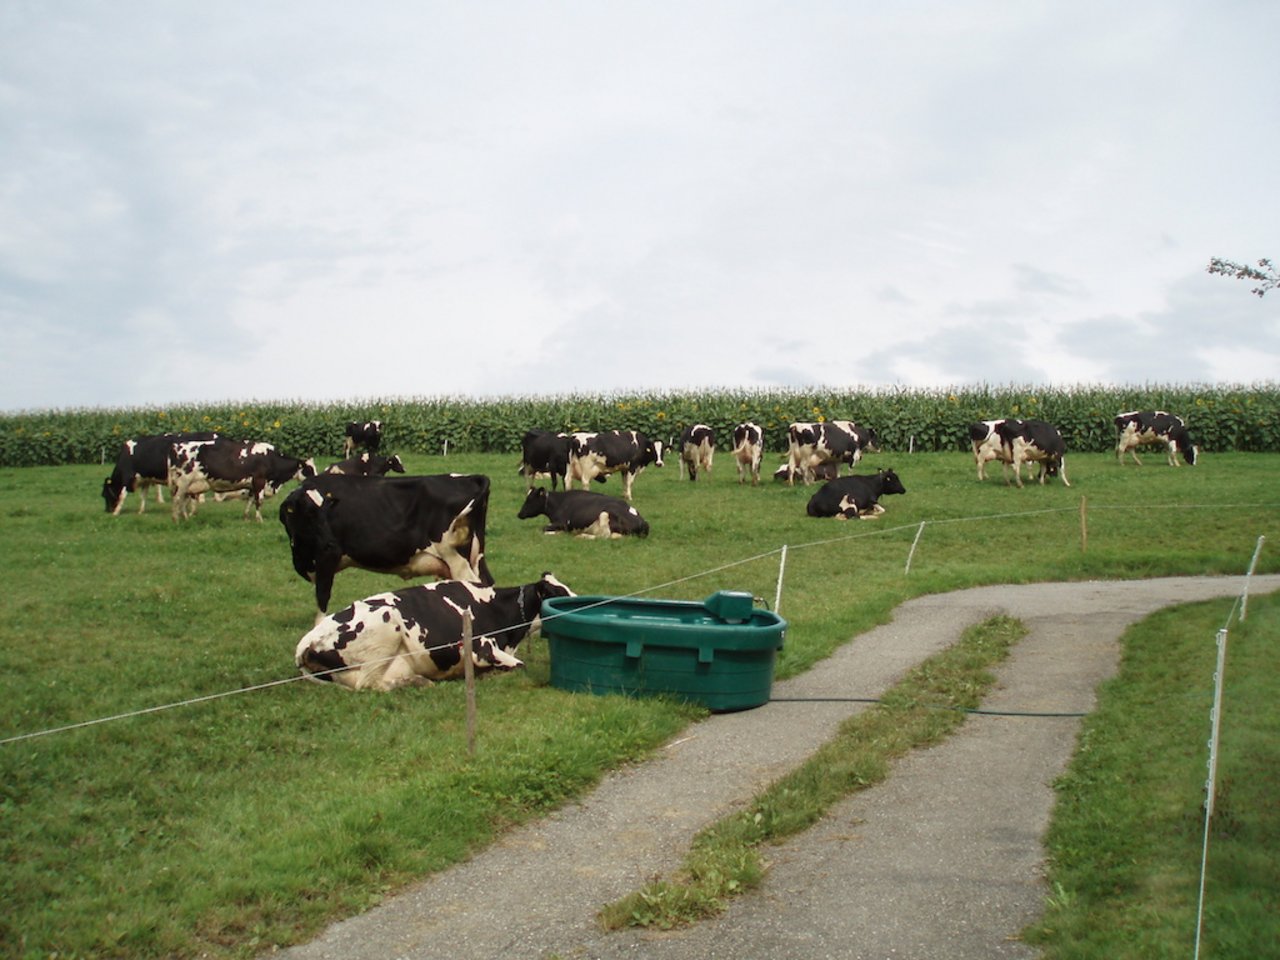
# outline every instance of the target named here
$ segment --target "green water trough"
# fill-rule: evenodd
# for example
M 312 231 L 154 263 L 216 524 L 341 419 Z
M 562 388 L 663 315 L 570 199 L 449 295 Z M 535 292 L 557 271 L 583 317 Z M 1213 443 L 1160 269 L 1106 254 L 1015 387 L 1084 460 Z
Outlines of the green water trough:
M 777 651 L 783 646 L 787 622 L 773 612 L 754 607 L 751 593 L 721 590 L 701 602 L 593 596 L 557 597 L 543 601 L 541 631 L 550 646 L 551 685 L 559 689 L 597 694 L 670 695 L 700 703 L 715 712 L 753 708 L 769 701 Z

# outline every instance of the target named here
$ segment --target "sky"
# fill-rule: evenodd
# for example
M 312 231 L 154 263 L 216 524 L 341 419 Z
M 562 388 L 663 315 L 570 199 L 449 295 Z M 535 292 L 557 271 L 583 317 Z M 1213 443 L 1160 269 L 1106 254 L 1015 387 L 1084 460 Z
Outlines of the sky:
M 1259 299 L 1248 282 L 1207 274 L 1209 257 L 1280 259 L 1280 85 L 1276 68 L 1280 5 L 1271 0 L 988 0 L 645 2 L 323 2 L 194 3 L 183 0 L 6 0 L 0 7 L 0 411 L 235 401 L 514 396 L 698 390 L 1265 382 L 1280 379 L 1280 291 Z

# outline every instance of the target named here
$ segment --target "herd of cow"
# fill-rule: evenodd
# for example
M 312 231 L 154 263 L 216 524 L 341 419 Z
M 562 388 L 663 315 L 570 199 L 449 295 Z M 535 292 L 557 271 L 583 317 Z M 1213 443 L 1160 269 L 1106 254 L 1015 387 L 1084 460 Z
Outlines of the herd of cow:
M 294 661 L 305 674 L 356 689 L 387 689 L 457 676 L 462 672 L 463 615 L 473 618 L 472 662 L 477 670 L 506 669 L 521 665 L 511 651 L 538 626 L 542 600 L 573 593 L 549 572 L 530 584 L 497 588 L 485 560 L 485 532 L 491 480 L 483 475 L 390 476 L 406 472 L 398 457 L 379 455 L 382 424 L 371 420 L 346 425 L 343 460 L 317 473 L 314 462 L 280 454 L 271 444 L 197 433 L 141 437 L 124 442 L 102 491 L 107 511 L 119 515 L 128 492 L 136 492 L 144 511 L 147 487 L 170 488 L 175 523 L 192 515 L 203 495 L 241 496 L 260 522 L 262 501 L 293 480 L 301 482 L 282 502 L 278 516 L 288 535 L 294 570 L 315 585 L 317 624 L 298 641 Z M 587 537 L 646 536 L 650 527 L 632 505 L 634 479 L 648 466 L 663 466 L 663 443 L 636 431 L 564 433 L 530 429 L 523 438 L 520 470 L 528 490 L 518 518 L 547 516 L 546 532 L 574 532 Z M 839 477 L 840 464 L 853 468 L 865 452 L 879 450 L 877 434 L 848 420 L 789 425 L 787 460 L 773 475 L 787 483 L 825 481 L 806 505 L 809 516 L 860 520 L 882 514 L 881 496 L 906 493 L 894 470 Z M 971 424 L 970 439 L 980 481 L 990 460 L 999 460 L 1021 488 L 1023 464 L 1040 463 L 1039 482 L 1058 475 L 1066 486 L 1065 445 L 1058 430 L 1042 420 L 1009 418 Z M 1197 447 L 1180 418 L 1161 411 L 1134 411 L 1116 416 L 1119 462 L 1145 444 L 1163 444 L 1170 464 L 1197 462 Z M 437 577 L 437 582 L 377 594 L 326 616 L 335 575 L 350 566 L 410 578 Z M 685 428 L 677 442 L 682 470 L 693 480 L 711 471 L 717 441 L 711 426 L 698 424 Z M 765 437 L 758 424 L 742 423 L 733 428 L 731 450 L 740 483 L 759 484 Z M 615 473 L 622 475 L 623 497 L 610 497 L 587 488 Z M 550 477 L 551 491 L 534 484 L 539 476 Z

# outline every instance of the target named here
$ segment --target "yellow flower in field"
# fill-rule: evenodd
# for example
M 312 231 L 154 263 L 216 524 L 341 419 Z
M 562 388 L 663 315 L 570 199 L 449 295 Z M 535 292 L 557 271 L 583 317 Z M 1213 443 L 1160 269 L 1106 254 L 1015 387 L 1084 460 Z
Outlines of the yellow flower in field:
M 666 414 L 662 411 L 658 411 L 656 414 L 656 418 L 662 420 L 666 418 Z
M 203 419 L 203 422 L 208 423 L 211 419 L 209 415 L 204 415 L 202 419 Z
M 273 428 L 277 429 L 281 428 L 282 425 L 280 420 L 276 419 L 273 424 Z
M 1020 413 L 1020 408 L 1018 404 L 1014 404 L 1012 408 L 1012 413 L 1016 414 Z
M 958 403 L 957 397 L 953 394 L 949 394 L 948 401 L 953 404 Z

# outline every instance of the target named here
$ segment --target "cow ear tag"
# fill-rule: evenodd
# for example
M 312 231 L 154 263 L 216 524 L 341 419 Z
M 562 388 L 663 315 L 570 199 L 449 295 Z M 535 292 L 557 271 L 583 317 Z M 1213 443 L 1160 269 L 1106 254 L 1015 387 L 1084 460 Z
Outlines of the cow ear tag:
M 324 498 L 315 490 L 308 490 L 307 495 L 317 507 L 323 506 Z

